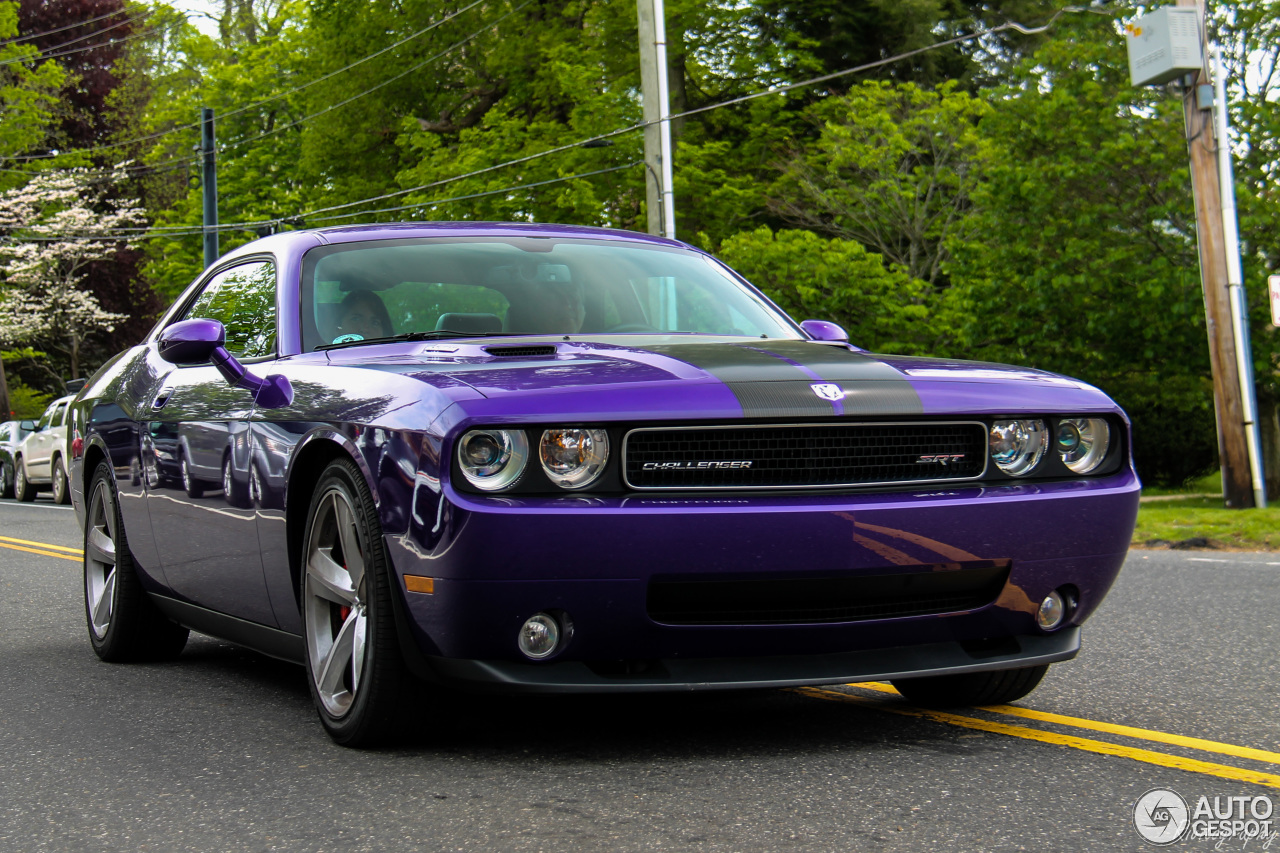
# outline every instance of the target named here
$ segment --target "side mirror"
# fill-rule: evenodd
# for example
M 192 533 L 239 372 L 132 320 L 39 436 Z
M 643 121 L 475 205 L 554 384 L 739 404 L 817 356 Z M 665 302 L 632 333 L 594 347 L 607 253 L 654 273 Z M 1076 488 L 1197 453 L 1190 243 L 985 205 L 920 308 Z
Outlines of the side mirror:
M 158 340 L 158 352 L 161 358 L 176 365 L 195 365 L 209 363 L 214 350 L 225 345 L 225 331 L 223 325 L 216 320 L 202 319 L 192 319 L 178 322 L 162 330 Z
M 192 319 L 175 323 L 164 330 L 158 339 L 158 352 L 163 359 L 177 365 L 195 365 L 211 363 L 230 384 L 251 392 L 257 405 L 267 409 L 281 408 L 292 403 L 294 394 L 291 385 L 284 376 L 276 374 L 261 378 L 250 372 L 225 349 L 225 329 L 219 321 L 208 319 Z
M 847 343 L 849 339 L 846 331 L 838 325 L 828 321 L 811 319 L 804 321 L 800 324 L 803 330 L 815 341 Z
M 19 422 L 20 428 L 25 432 L 31 432 L 35 430 L 37 426 L 37 422 L 34 420 L 23 420 Z

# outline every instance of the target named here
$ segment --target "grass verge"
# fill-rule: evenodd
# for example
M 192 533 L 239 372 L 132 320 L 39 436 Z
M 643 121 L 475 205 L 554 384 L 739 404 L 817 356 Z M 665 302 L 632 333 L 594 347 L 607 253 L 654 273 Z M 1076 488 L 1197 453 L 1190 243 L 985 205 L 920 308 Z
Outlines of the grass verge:
M 1223 508 L 1222 497 L 1187 496 L 1183 497 L 1170 496 L 1165 499 L 1144 502 L 1140 505 L 1137 522 L 1132 541 L 1133 548 L 1213 549 L 1259 551 L 1280 551 L 1280 505 L 1270 505 L 1265 509 L 1236 510 Z

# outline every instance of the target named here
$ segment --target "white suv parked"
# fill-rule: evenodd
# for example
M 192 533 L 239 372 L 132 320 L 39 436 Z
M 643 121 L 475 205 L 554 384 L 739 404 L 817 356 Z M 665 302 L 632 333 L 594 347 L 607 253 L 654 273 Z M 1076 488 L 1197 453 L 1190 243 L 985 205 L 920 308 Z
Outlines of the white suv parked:
M 25 437 L 15 452 L 14 492 L 19 501 L 33 501 L 37 492 L 52 489 L 54 502 L 60 504 L 70 503 L 70 494 L 65 456 L 66 448 L 66 423 L 68 415 L 68 404 L 73 398 L 73 394 L 51 401 L 37 424 L 36 429 Z

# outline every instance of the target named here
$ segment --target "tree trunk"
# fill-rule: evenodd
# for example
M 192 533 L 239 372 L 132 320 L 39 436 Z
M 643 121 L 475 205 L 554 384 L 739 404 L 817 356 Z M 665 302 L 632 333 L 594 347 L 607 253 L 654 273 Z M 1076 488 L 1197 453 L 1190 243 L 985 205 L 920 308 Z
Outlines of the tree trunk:
M 70 348 L 70 378 L 74 379 L 79 377 L 79 359 L 78 352 L 80 343 L 78 334 L 73 333 L 69 336 Z
M 1277 401 L 1269 395 L 1258 393 L 1258 424 L 1261 437 L 1261 449 L 1267 501 L 1280 500 L 1280 413 L 1277 409 Z

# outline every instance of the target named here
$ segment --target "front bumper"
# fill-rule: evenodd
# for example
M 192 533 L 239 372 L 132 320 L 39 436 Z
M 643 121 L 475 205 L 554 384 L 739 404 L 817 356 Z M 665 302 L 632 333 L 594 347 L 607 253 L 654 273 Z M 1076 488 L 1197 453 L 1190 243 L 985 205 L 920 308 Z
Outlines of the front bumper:
M 397 575 L 406 642 L 422 669 L 443 680 L 532 691 L 664 690 L 828 683 L 1020 667 L 1068 659 L 1079 649 L 1079 626 L 1102 601 L 1125 559 L 1137 509 L 1139 480 L 1127 470 L 1107 479 L 858 495 L 526 500 L 448 495 L 444 506 L 414 513 L 429 523 L 387 538 Z M 667 624 L 654 619 L 649 608 L 650 582 L 663 579 L 776 579 L 794 576 L 861 577 L 922 569 L 946 571 L 976 560 L 1007 561 L 1009 578 L 995 599 L 980 607 L 952 612 L 799 624 Z M 524 619 L 541 610 L 569 614 L 573 637 L 552 659 L 531 663 L 518 652 L 516 638 Z M 1067 626 L 1052 635 L 1041 632 L 1033 621 L 1037 605 L 1051 590 L 1070 585 L 1080 601 Z M 432 594 L 404 592 L 404 573 L 433 578 Z

